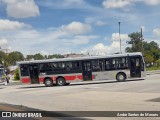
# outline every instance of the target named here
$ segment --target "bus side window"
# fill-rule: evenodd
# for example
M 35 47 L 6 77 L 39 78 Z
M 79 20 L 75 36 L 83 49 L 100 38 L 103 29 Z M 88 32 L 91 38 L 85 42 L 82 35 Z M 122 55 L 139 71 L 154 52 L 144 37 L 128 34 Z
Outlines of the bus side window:
M 93 72 L 100 71 L 99 62 L 98 60 L 94 60 L 93 62 L 92 60 L 92 66 Z
M 75 68 L 79 68 L 79 62 L 75 62 L 74 65 Z
M 114 59 L 112 59 L 111 69 L 113 70 L 116 69 L 116 60 Z
M 43 72 L 52 71 L 51 64 L 52 63 L 43 63 L 41 64 L 40 65 L 40 72 Z
M 128 67 L 127 58 L 123 57 L 121 58 L 116 58 L 116 68 L 119 69 L 124 69 Z
M 72 69 L 72 62 L 66 62 L 65 64 L 65 68 L 68 72 L 69 71 Z
M 100 59 L 99 64 L 100 71 L 103 71 L 104 69 L 104 63 L 102 59 L 101 61 Z
M 108 59 L 109 60 L 105 60 L 105 70 L 110 70 L 111 69 L 110 66 L 110 60 Z
M 60 71 L 65 69 L 65 63 L 63 62 L 59 62 L 58 61 L 56 70 Z
M 78 71 L 80 68 L 79 62 L 72 62 L 72 66 L 71 70 L 74 71 Z
M 28 76 L 29 74 L 28 70 L 28 66 L 26 65 L 22 65 L 20 66 L 21 76 Z

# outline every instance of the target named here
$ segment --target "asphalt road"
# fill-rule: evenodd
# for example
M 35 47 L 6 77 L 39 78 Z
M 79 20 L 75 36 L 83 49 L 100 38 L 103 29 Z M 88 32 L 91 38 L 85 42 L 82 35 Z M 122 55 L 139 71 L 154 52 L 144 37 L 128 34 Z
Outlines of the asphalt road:
M 51 111 L 160 111 L 160 74 L 153 74 L 148 76 L 143 80 L 131 80 L 126 82 L 104 81 L 100 82 L 76 83 L 69 85 L 71 86 L 56 87 L 58 86 L 50 87 L 46 87 L 43 85 L 18 85 L 14 84 L 6 86 L 0 86 L 0 102 L 3 107 L 5 103 L 14 105 L 25 106 L 36 109 Z M 14 107 L 10 108 L 4 108 L 4 110 L 8 110 L 13 109 L 14 111 Z M 152 119 L 150 118 L 146 118 L 147 120 Z M 21 110 L 20 106 L 19 108 L 15 108 Z M 158 120 L 160 118 L 153 118 Z M 111 119 L 117 119 L 116 117 Z M 131 118 L 134 119 L 136 118 Z

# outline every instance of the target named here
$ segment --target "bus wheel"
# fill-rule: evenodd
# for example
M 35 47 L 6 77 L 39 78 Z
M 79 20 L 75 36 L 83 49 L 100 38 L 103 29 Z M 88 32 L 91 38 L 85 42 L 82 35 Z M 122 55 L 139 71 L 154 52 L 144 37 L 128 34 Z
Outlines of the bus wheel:
M 118 82 L 122 82 L 126 80 L 126 76 L 125 73 L 118 73 L 116 77 L 116 78 Z
M 57 86 L 62 86 L 66 85 L 66 82 L 64 78 L 62 77 L 58 77 L 56 82 L 57 84 Z
M 48 78 L 46 78 L 44 84 L 48 87 L 53 86 L 53 82 L 52 79 Z

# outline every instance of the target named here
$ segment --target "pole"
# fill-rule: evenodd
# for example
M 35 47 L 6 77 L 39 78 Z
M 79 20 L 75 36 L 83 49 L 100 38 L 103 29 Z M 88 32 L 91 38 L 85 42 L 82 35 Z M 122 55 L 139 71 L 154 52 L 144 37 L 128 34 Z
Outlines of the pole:
M 120 23 L 122 22 L 118 22 L 119 24 L 119 34 L 120 46 L 120 53 L 122 53 L 121 46 L 121 42 L 120 29 Z
M 142 29 L 141 27 L 141 51 L 143 56 L 143 34 L 142 31 L 143 33 Z

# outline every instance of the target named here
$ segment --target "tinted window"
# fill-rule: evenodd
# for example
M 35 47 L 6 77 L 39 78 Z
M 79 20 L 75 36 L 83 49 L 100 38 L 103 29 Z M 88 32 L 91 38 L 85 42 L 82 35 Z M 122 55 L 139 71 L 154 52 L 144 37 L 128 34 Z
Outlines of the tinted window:
M 104 69 L 104 65 L 103 60 L 93 60 L 92 63 L 92 68 L 94 72 L 99 71 L 103 71 Z
M 128 62 L 127 58 L 123 57 L 121 58 L 116 58 L 116 67 L 117 69 L 121 69 L 128 68 Z
M 27 65 L 20 65 L 21 76 L 29 76 L 28 67 Z
M 110 63 L 110 59 L 106 59 L 108 60 L 105 60 L 105 70 L 110 70 L 111 68 Z
M 110 58 L 105 60 L 105 70 L 113 70 L 120 69 L 124 69 L 128 68 L 128 61 L 126 57 L 123 57 L 119 58 Z
M 92 60 L 92 68 L 94 72 L 99 71 L 100 71 L 99 62 L 98 60 L 94 60 L 93 62 Z
M 1 69 L 0 67 L 0 76 L 5 74 L 4 69 Z
M 52 68 L 51 63 L 43 63 L 39 65 L 40 71 L 40 72 L 51 71 L 52 71 Z
M 141 70 L 144 71 L 144 63 L 142 59 L 141 60 Z

